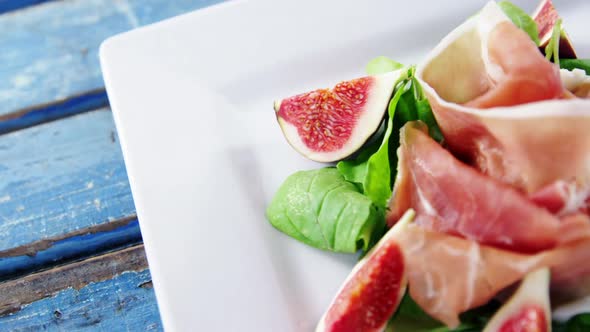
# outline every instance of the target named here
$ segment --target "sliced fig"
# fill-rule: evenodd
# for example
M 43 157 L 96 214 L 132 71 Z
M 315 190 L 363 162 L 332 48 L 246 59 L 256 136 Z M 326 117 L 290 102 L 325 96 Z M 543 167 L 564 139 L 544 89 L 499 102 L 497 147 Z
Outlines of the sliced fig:
M 414 217 L 414 210 L 408 210 L 394 227 L 390 229 L 376 245 L 363 259 L 359 261 L 345 281 L 335 298 L 317 326 L 316 332 L 337 332 L 360 331 L 367 332 L 382 331 L 390 318 L 396 310 L 405 292 L 407 285 L 405 258 L 397 241 L 402 231 Z
M 322 162 L 331 162 L 344 159 L 357 151 L 379 128 L 383 119 L 396 82 L 403 71 L 399 70 L 378 75 L 364 77 L 338 83 L 331 89 L 320 89 L 286 98 L 275 102 L 274 107 L 278 121 L 285 137 L 292 147 L 304 156 L 312 160 Z
M 492 318 L 484 330 L 484 332 L 546 332 L 551 331 L 550 320 L 551 322 L 550 309 L 549 292 L 550 272 L 548 268 L 543 268 L 530 273 L 524 278 L 516 292 L 512 296 L 500 309 Z
M 539 34 L 540 43 L 539 47 L 544 51 L 551 38 L 556 23 L 560 18 L 560 17 L 551 0 L 542 0 L 532 16 L 533 20 L 537 23 Z M 562 30 L 559 45 L 559 54 L 560 58 L 564 58 L 575 59 L 577 56 L 570 39 L 565 30 Z

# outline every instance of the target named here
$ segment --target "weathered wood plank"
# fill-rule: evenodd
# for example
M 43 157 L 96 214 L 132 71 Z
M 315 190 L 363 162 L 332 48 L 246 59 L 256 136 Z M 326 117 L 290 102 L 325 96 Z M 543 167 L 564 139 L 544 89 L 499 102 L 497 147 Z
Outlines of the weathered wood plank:
M 55 237 L 78 230 L 135 215 L 135 210 L 119 145 L 111 113 L 107 109 L 103 109 L 0 136 L 0 252 L 48 238 Z
M 0 251 L 0 280 L 14 278 L 45 268 L 93 256 L 99 253 L 122 248 L 142 242 L 138 221 L 134 216 L 90 227 L 54 237 L 48 238 L 11 249 Z
M 64 0 L 48 2 L 21 10 L 0 15 L 0 78 L 0 116 L 39 105 L 65 99 L 69 97 L 102 88 L 103 83 L 98 60 L 98 47 L 103 40 L 117 33 L 215 3 L 219 0 Z
M 158 331 L 162 329 L 142 245 L 89 259 L 0 284 L 0 331 Z
M 52 0 L 0 0 L 0 14 L 10 11 L 11 11 L 34 5 L 42 3 L 43 2 L 50 1 Z
M 33 107 L 2 115 L 0 115 L 0 135 L 13 131 L 29 127 L 68 116 L 109 106 L 108 99 L 105 89 L 100 89 L 92 91 L 86 92 L 80 95 L 73 96 L 67 99 L 46 104 L 37 105 Z

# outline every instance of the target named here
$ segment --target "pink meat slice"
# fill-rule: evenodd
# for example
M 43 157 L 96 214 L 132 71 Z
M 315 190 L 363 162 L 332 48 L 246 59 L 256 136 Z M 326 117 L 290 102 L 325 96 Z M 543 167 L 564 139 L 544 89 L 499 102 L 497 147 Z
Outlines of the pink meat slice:
M 476 242 L 428 230 L 415 224 L 407 227 L 399 241 L 407 259 L 407 273 L 410 295 L 419 306 L 432 317 L 453 328 L 459 324 L 459 314 L 470 309 L 487 303 L 503 289 L 518 281 L 528 272 L 542 266 L 546 259 L 545 254 L 530 255 L 520 254 L 487 246 L 482 246 Z M 419 216 L 416 221 L 427 218 Z
M 417 69 L 417 75 L 421 82 L 450 151 L 464 161 L 476 167 L 483 173 L 531 195 L 559 180 L 573 181 L 584 184 L 590 184 L 590 99 L 562 99 L 565 92 L 557 67 L 545 59 L 527 35 L 505 18 L 500 19 L 494 4 L 490 4 L 482 11 L 480 20 L 487 24 L 478 25 L 477 21 L 470 20 L 444 39 L 426 62 Z M 480 28 L 491 25 L 489 29 Z M 453 84 L 448 84 L 450 77 Z
M 558 180 L 534 193 L 529 196 L 530 200 L 537 205 L 545 208 L 552 213 L 561 216 L 569 215 L 579 213 L 590 215 L 590 183 L 579 183 L 575 181 L 570 181 Z
M 426 126 L 418 121 L 404 125 L 400 132 L 400 147 L 398 151 L 398 172 L 393 195 L 389 205 L 388 225 L 393 225 L 407 209 L 413 208 L 419 216 L 425 216 L 429 218 L 419 218 L 417 223 L 428 229 L 459 236 L 484 244 L 525 253 L 531 253 L 553 248 L 559 244 L 572 242 L 590 236 L 590 223 L 586 217 L 560 219 L 552 214 L 546 209 L 535 205 L 522 193 L 509 186 L 482 174 L 475 169 L 462 163 L 428 136 Z
M 489 60 L 500 67 L 501 73 L 488 82 L 487 92 L 468 102 L 466 105 L 477 108 L 488 108 L 500 106 L 511 106 L 543 100 L 560 98 L 564 92 L 558 68 L 547 60 L 543 56 L 527 34 L 510 22 L 504 22 L 497 25 L 490 33 L 488 43 Z
M 536 254 L 521 254 L 480 244 L 476 242 L 429 230 L 418 225 L 421 219 L 430 217 L 418 216 L 416 220 L 418 224 L 409 225 L 399 238 L 399 244 L 407 258 L 407 273 L 410 295 L 422 309 L 434 318 L 453 328 L 459 324 L 459 314 L 488 302 L 502 290 L 520 280 L 529 272 L 542 267 L 551 267 L 551 291 L 565 301 L 590 293 L 590 240 L 587 239 Z

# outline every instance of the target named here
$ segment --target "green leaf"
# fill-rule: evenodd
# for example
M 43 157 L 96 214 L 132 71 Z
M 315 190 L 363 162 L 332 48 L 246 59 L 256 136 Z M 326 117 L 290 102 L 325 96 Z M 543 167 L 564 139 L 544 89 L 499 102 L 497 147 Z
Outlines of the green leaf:
M 393 71 L 404 67 L 404 65 L 389 58 L 384 56 L 380 56 L 373 59 L 368 63 L 366 67 L 366 71 L 368 75 L 375 75 Z
M 268 207 L 266 213 L 268 219 L 275 228 L 296 239 L 311 246 L 321 249 L 339 252 L 353 253 L 360 249 L 366 250 L 374 240 L 376 230 L 381 231 L 384 223 L 384 218 L 382 210 L 378 209 L 369 198 L 363 195 L 355 185 L 345 180 L 338 170 L 332 167 L 321 169 L 297 172 L 288 177 L 280 187 Z
M 430 135 L 439 142 L 444 138 L 437 124 L 428 101 L 414 75 L 414 68 L 410 67 L 407 72 L 396 84 L 393 95 L 388 107 L 388 116 L 385 133 L 381 142 L 380 146 L 374 145 L 368 147 L 354 160 L 341 161 L 337 165 L 338 170 L 344 175 L 345 179 L 358 184 L 364 194 L 371 198 L 378 207 L 385 208 L 391 195 L 396 173 L 397 157 L 395 153 L 399 145 L 399 130 L 408 121 L 420 120 L 428 125 Z
M 537 46 L 540 45 L 539 35 L 538 28 L 536 23 L 527 13 L 517 6 L 508 1 L 500 1 L 498 4 L 503 11 L 515 25 L 527 33 Z
M 390 162 L 390 137 L 393 131 L 393 118 L 395 111 L 395 106 L 403 93 L 403 89 L 396 88 L 394 95 L 389 104 L 389 111 L 385 134 L 377 150 L 373 154 L 372 150 L 363 153 L 357 159 L 348 161 L 342 161 L 337 164 L 337 168 L 343 175 L 346 180 L 357 183 L 362 188 L 362 192 L 374 202 L 379 208 L 385 208 L 391 195 L 391 186 L 390 176 L 392 172 Z M 398 81 L 396 86 L 405 84 Z
M 584 313 L 573 316 L 566 322 L 553 322 L 552 327 L 552 332 L 583 332 L 590 331 L 590 313 Z
M 440 322 L 432 318 L 421 309 L 418 304 L 414 302 L 412 298 L 406 293 L 396 313 L 389 323 L 387 331 L 396 332 L 478 332 L 482 330 L 492 316 L 499 308 L 499 303 L 493 301 L 483 306 L 468 311 L 460 315 L 461 324 L 454 329 L 450 329 Z
M 559 64 L 560 68 L 570 70 L 577 69 L 581 69 L 585 71 L 586 75 L 590 75 L 590 59 L 562 59 Z
M 440 143 L 443 139 L 443 136 L 437 123 L 427 98 L 424 95 L 421 86 L 415 77 L 412 77 L 411 84 L 408 88 L 407 92 L 403 95 L 399 102 L 397 114 L 397 118 L 395 119 L 396 127 L 401 128 L 406 122 L 419 120 L 427 124 L 429 131 L 429 135 L 434 139 Z

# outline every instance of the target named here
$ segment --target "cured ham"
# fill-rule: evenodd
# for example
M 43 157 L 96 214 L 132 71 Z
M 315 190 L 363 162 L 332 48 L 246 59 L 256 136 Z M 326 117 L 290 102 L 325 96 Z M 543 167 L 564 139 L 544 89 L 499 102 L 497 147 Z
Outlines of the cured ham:
M 428 314 L 451 327 L 457 326 L 460 313 L 486 303 L 503 290 L 537 268 L 549 266 L 552 270 L 552 291 L 562 299 L 570 299 L 590 293 L 590 224 L 586 214 L 575 211 L 559 217 L 551 212 L 563 211 L 563 206 L 545 204 L 539 199 L 536 203 L 524 194 L 463 164 L 430 137 L 425 125 L 419 122 L 409 122 L 401 129 L 397 176 L 388 216 L 388 224 L 393 225 L 407 209 L 416 209 L 416 219 L 399 238 L 408 266 L 408 281 L 411 296 Z M 547 188 L 550 197 L 555 188 Z
M 590 100 L 572 97 L 573 93 L 566 93 L 557 68 L 542 57 L 534 45 L 523 32 L 514 26 L 494 2 L 489 2 L 482 11 L 449 34 L 417 69 L 416 74 L 430 103 L 447 145 L 453 153 L 485 174 L 510 185 L 530 195 L 560 180 L 574 181 L 588 186 L 590 182 L 590 116 Z
M 481 245 L 476 242 L 431 231 L 414 224 L 407 227 L 398 242 L 404 251 L 407 264 L 407 275 L 410 293 L 415 302 L 427 313 L 434 318 L 453 328 L 459 324 L 459 314 L 470 309 L 484 304 L 491 300 L 500 291 L 516 282 L 529 272 L 543 266 L 548 257 L 544 254 L 530 255 L 519 254 L 509 251 Z M 418 216 L 417 221 L 425 217 Z
M 476 242 L 445 234 L 428 230 L 420 225 L 421 219 L 430 217 L 417 216 L 416 223 L 406 227 L 398 242 L 407 258 L 407 276 L 411 296 L 417 304 L 431 316 L 452 328 L 459 324 L 459 314 L 488 302 L 502 290 L 523 278 L 528 273 L 542 267 L 551 267 L 551 289 L 563 302 L 590 293 L 590 240 L 584 240 L 551 250 L 529 255 L 482 245 Z
M 586 216 L 582 216 L 560 219 L 545 208 L 535 205 L 523 194 L 509 186 L 484 175 L 459 161 L 428 136 L 427 127 L 419 122 L 407 123 L 400 131 L 400 147 L 398 151 L 398 171 L 388 216 L 388 225 L 393 225 L 407 209 L 413 208 L 419 216 L 428 216 L 417 220 L 419 224 L 429 229 L 474 240 L 480 243 L 521 252 L 536 252 L 556 247 L 559 243 L 567 243 L 590 237 L 590 222 Z M 547 205 L 553 210 L 566 208 L 553 202 Z

